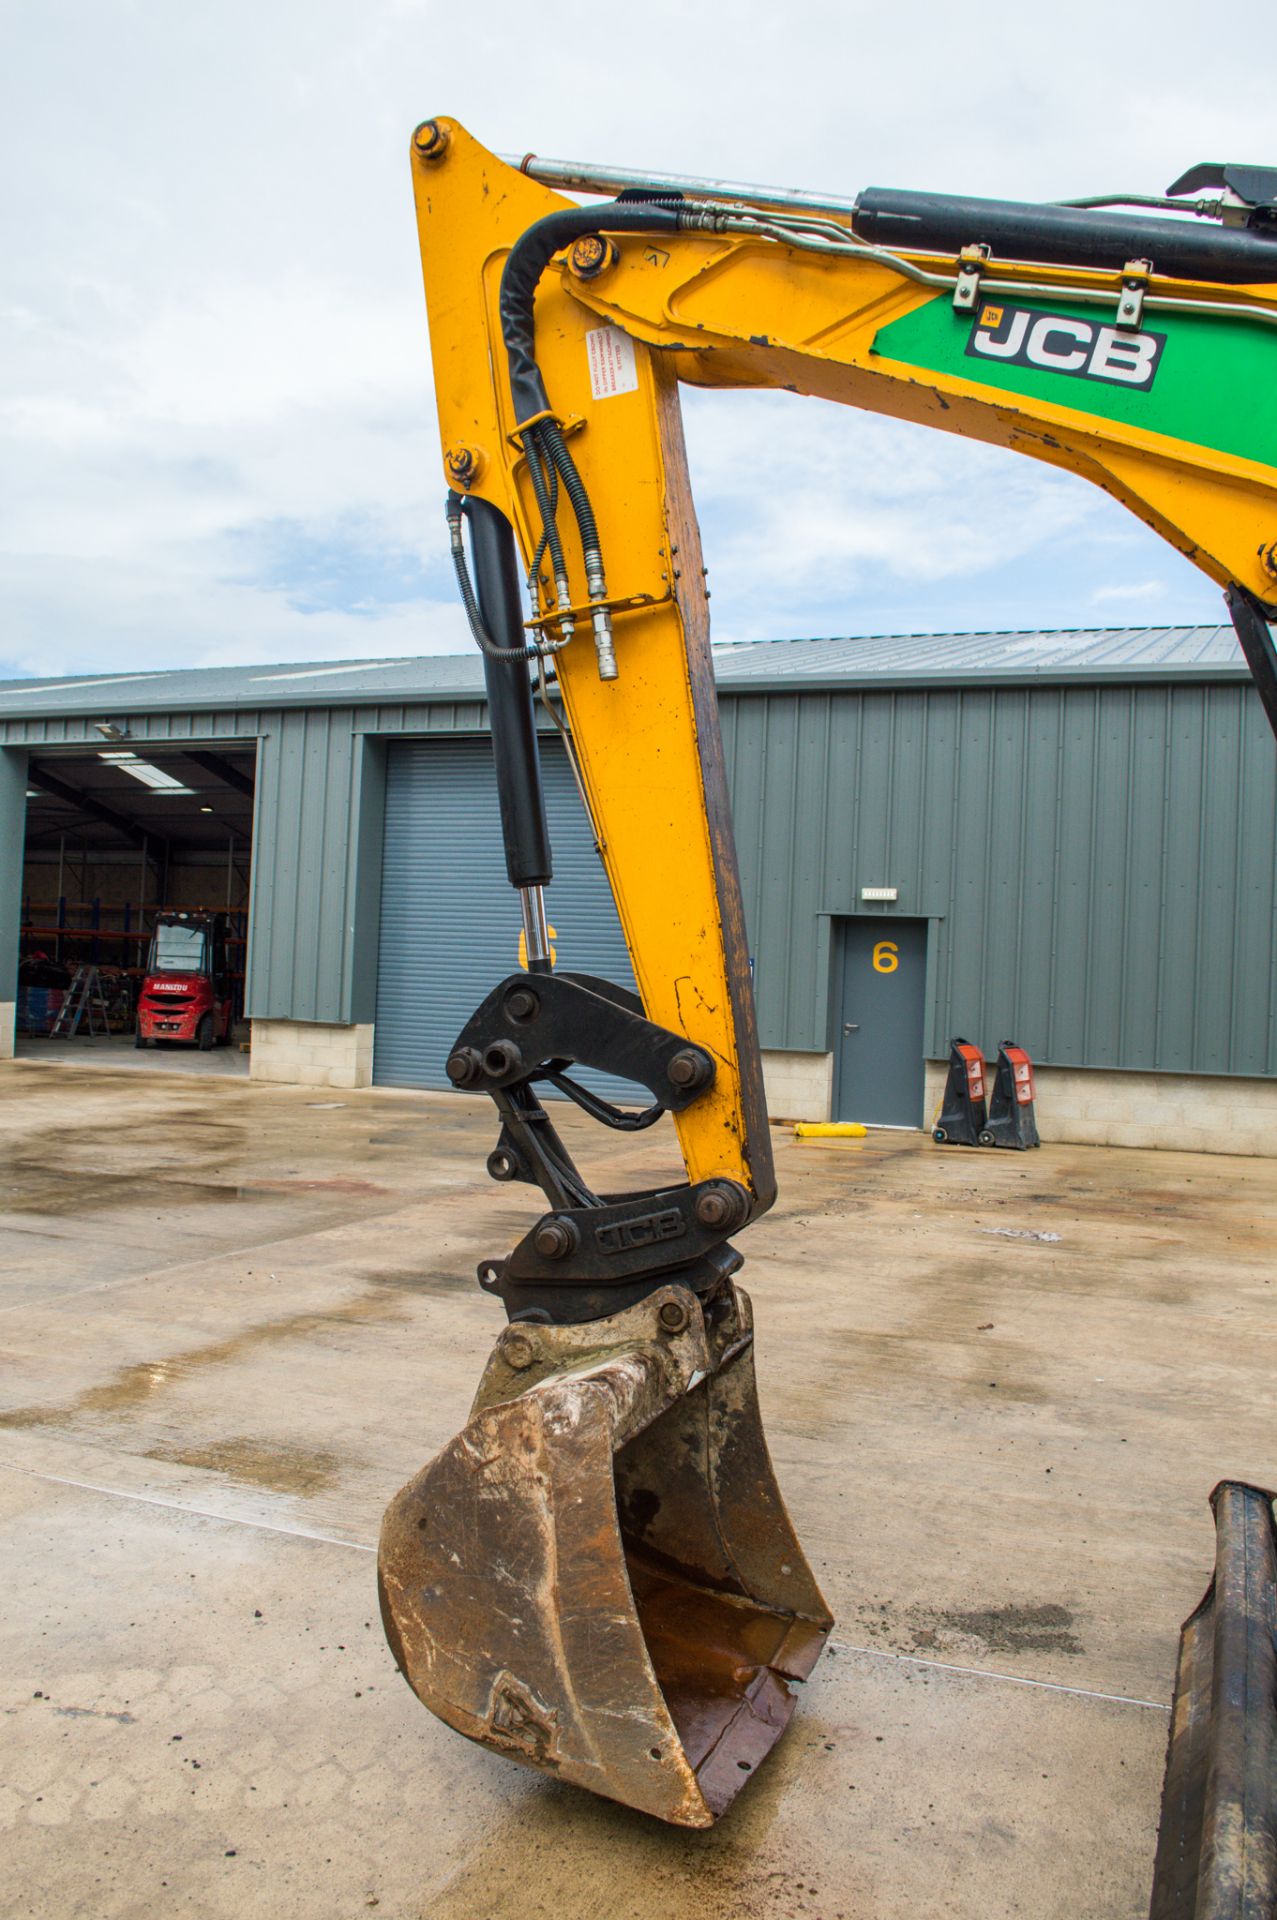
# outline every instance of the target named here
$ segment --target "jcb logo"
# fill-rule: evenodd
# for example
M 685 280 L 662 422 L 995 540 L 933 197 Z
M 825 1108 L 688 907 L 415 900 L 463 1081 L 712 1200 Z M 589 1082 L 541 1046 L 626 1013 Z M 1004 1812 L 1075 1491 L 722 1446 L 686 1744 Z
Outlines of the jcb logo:
M 1167 335 L 1149 331 L 1127 331 L 1076 317 L 1017 306 L 985 304 L 968 339 L 965 355 L 1122 385 L 1146 392 L 1153 386 Z
M 680 1237 L 685 1233 L 685 1224 L 681 1215 L 676 1209 L 667 1209 L 632 1218 L 596 1229 L 594 1237 L 601 1251 L 608 1254 L 615 1254 Z

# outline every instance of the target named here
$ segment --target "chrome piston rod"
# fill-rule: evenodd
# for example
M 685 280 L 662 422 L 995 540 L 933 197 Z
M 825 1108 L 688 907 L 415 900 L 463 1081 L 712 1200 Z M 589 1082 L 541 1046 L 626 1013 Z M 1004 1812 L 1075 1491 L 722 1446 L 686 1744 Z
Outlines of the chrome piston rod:
M 755 206 L 804 210 L 851 218 L 855 210 L 853 201 L 794 188 L 763 187 L 719 179 L 623 169 L 587 162 L 566 161 L 530 154 L 523 156 L 500 156 L 511 166 L 547 186 L 571 192 L 590 193 L 613 197 L 626 189 L 641 189 L 659 193 L 684 193 L 699 198 L 733 201 Z

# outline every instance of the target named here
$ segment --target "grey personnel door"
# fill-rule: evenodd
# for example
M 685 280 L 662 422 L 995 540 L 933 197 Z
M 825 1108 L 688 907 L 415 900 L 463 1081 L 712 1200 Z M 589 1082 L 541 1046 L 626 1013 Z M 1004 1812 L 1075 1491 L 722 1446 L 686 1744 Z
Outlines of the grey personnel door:
M 917 1127 L 923 1124 L 925 983 L 927 922 L 869 917 L 846 919 L 839 924 L 835 980 L 835 1055 L 834 1118 L 884 1126 Z

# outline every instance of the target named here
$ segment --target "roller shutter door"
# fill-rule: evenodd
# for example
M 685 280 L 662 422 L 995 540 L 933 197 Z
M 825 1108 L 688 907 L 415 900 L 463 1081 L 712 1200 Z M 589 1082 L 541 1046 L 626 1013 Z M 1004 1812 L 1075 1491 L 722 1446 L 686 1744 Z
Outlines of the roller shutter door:
M 486 739 L 392 744 L 388 752 L 373 1079 L 379 1084 L 446 1089 L 445 1060 L 462 1026 L 488 991 L 519 964 L 520 903 L 505 874 L 490 745 Z M 565 753 L 557 741 L 540 743 L 555 872 L 546 900 L 558 968 L 595 973 L 632 989 L 633 979 L 616 911 Z M 579 1077 L 610 1098 L 647 1103 L 644 1090 L 584 1073 Z

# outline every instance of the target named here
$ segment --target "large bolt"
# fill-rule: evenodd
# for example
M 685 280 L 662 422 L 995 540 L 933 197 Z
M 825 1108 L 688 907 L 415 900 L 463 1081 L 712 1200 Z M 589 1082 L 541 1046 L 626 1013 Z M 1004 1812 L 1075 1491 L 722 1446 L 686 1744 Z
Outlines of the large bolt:
M 712 1078 L 714 1069 L 712 1060 L 700 1051 L 685 1047 L 672 1057 L 667 1066 L 667 1076 L 672 1084 L 682 1090 L 689 1091 L 703 1087 Z
M 484 456 L 480 450 L 458 442 L 446 450 L 444 459 L 445 469 L 452 484 L 464 490 L 473 486 L 479 479 L 484 462 Z
M 501 1354 L 507 1365 L 514 1370 L 524 1370 L 534 1362 L 535 1350 L 531 1341 L 523 1334 L 508 1333 L 502 1341 Z
M 504 1005 L 507 1016 L 515 1022 L 525 1022 L 532 1019 L 539 1011 L 540 1003 L 536 994 L 528 988 L 516 987 L 506 996 Z
M 683 1302 L 671 1299 L 663 1303 L 659 1310 L 658 1317 L 662 1329 L 671 1334 L 681 1333 L 688 1326 L 690 1317 L 687 1307 Z
M 574 1250 L 578 1243 L 579 1237 L 575 1223 L 570 1220 L 553 1218 L 542 1223 L 534 1233 L 534 1246 L 537 1252 L 543 1259 L 554 1260 L 564 1258 Z
M 573 242 L 569 250 L 568 261 L 570 270 L 577 278 L 588 281 L 597 277 L 618 258 L 617 248 L 611 242 L 598 235 L 583 235 Z
M 447 1060 L 446 1069 L 450 1082 L 459 1087 L 464 1087 L 472 1084 L 482 1075 L 483 1063 L 480 1055 L 474 1048 L 462 1047 L 455 1050 Z
M 495 1079 L 506 1076 L 522 1067 L 523 1058 L 519 1048 L 509 1041 L 496 1041 L 486 1049 L 482 1057 L 482 1070 L 488 1076 Z
M 449 132 L 435 120 L 426 120 L 416 128 L 413 135 L 413 145 L 418 157 L 426 161 L 435 162 L 442 158 L 449 143 Z
M 1277 579 L 1277 541 L 1272 541 L 1258 549 L 1260 561 L 1265 570 L 1271 578 Z
M 731 1184 L 706 1188 L 696 1197 L 695 1210 L 698 1221 L 704 1226 L 713 1230 L 723 1229 L 730 1232 L 743 1222 L 747 1209 L 747 1202 L 742 1190 Z

